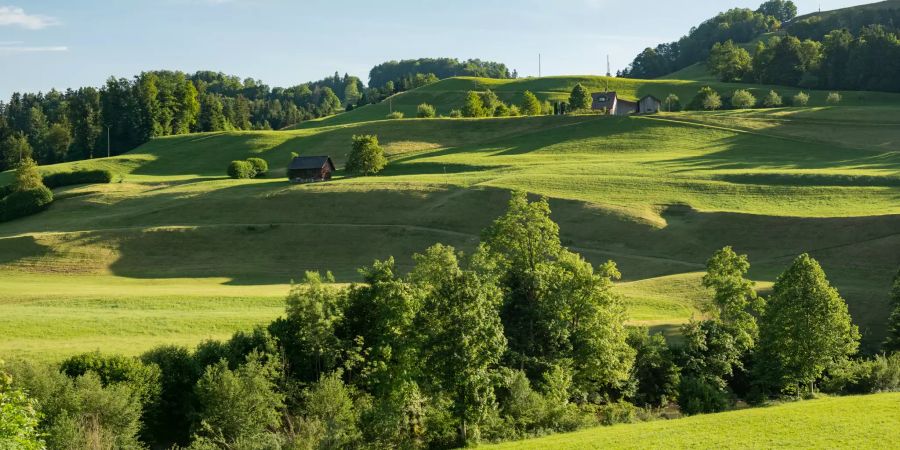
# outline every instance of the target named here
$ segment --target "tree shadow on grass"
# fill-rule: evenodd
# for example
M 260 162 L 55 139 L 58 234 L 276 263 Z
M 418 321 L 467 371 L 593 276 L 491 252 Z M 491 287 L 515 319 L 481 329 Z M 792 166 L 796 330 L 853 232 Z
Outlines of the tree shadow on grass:
M 48 255 L 52 254 L 52 250 L 47 246 L 41 244 L 32 236 L 23 236 L 19 237 L 5 238 L 0 239 L 0 266 L 14 265 L 22 261 L 30 259 L 35 260 Z

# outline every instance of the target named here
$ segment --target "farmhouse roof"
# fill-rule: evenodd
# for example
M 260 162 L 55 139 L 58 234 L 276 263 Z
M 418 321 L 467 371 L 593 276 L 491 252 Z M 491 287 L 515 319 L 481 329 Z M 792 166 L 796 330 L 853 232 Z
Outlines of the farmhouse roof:
M 336 170 L 333 162 L 329 156 L 300 156 L 294 158 L 291 162 L 288 168 L 290 170 L 319 169 L 323 168 L 327 164 L 332 171 Z
M 642 101 L 648 98 L 650 98 L 656 101 L 657 102 L 662 103 L 662 101 L 656 97 L 652 95 L 646 95 L 639 100 Z

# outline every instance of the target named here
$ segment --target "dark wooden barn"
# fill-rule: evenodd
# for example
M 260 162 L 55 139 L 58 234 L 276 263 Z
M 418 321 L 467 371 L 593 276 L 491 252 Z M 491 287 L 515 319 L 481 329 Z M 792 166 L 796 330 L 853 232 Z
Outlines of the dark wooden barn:
M 333 162 L 329 156 L 300 156 L 293 159 L 288 167 L 287 173 L 290 181 L 294 183 L 304 183 L 330 180 L 335 169 Z

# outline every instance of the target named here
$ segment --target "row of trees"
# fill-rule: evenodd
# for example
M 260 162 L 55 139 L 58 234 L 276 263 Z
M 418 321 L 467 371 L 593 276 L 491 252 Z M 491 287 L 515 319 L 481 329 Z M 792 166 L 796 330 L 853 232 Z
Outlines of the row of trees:
M 853 362 L 859 339 L 844 302 L 813 258 L 801 254 L 776 281 L 772 295 L 763 301 L 746 275 L 750 267 L 747 257 L 725 247 L 710 258 L 702 284 L 714 294 L 709 318 L 683 326 L 684 343 L 670 345 L 661 336 L 625 327 L 625 309 L 612 284 L 620 275 L 613 261 L 595 267 L 562 245 L 546 199 L 530 203 L 523 193 L 514 194 L 507 212 L 484 231 L 480 245 L 468 256 L 440 243 L 415 256 L 413 269 L 402 275 L 391 258 L 360 270 L 364 283 L 340 287 L 330 274 L 310 273 L 287 296 L 285 316 L 250 333 L 237 333 L 227 342 L 207 341 L 192 352 L 180 347 L 159 347 L 136 359 L 96 354 L 78 355 L 52 368 L 17 361 L 5 367 L 14 379 L 0 378 L 3 413 L 17 418 L 18 439 L 33 443 L 37 432 L 43 433 L 49 448 L 117 447 L 188 445 L 193 449 L 256 448 L 449 448 L 484 440 L 508 439 L 634 419 L 637 406 L 655 409 L 675 402 L 688 414 L 723 410 L 738 398 L 759 402 L 771 395 L 799 395 L 823 388 L 836 393 L 900 389 L 900 354 Z M 900 276 L 894 286 L 895 311 L 888 351 L 900 346 Z M 9 434 L 0 426 L 0 443 Z
M 155 137 L 205 131 L 282 128 L 307 119 L 333 114 L 343 109 L 344 105 L 361 102 L 363 86 L 357 78 L 335 74 L 332 78 L 288 88 L 272 88 L 252 79 L 241 80 L 220 73 L 204 72 L 188 75 L 179 72 L 160 71 L 143 73 L 131 79 L 111 78 L 100 90 L 89 87 L 63 92 L 52 90 L 45 94 L 13 94 L 8 103 L 0 103 L 0 170 L 14 168 L 30 156 L 42 165 L 91 158 L 95 156 L 125 152 Z
M 748 9 L 732 9 L 722 13 L 698 26 L 691 29 L 690 33 L 676 42 L 660 44 L 655 48 L 647 48 L 637 56 L 627 69 L 619 72 L 620 77 L 649 79 L 663 76 L 707 59 L 713 44 L 730 40 L 740 43 L 749 42 L 764 33 L 778 30 L 783 23 L 796 17 L 797 9 L 793 2 L 781 0 L 770 0 L 761 5 L 759 9 L 755 11 Z
M 808 105 L 810 99 L 810 95 L 802 91 L 792 96 L 787 98 L 772 89 L 760 100 L 748 90 L 740 89 L 735 90 L 729 97 L 724 97 L 709 85 L 700 89 L 696 95 L 685 108 L 689 110 L 703 110 L 712 111 L 722 109 L 748 109 L 758 107 L 775 108 L 787 105 L 801 107 Z M 670 94 L 663 102 L 665 111 L 678 111 L 682 109 L 680 98 L 674 94 Z M 832 105 L 840 104 L 843 99 L 841 94 L 837 92 L 830 92 L 825 99 L 825 103 Z
M 856 37 L 847 30 L 836 30 L 825 35 L 822 41 L 802 40 L 792 36 L 774 37 L 765 42 L 759 42 L 752 53 L 731 41 L 716 44 L 712 47 L 707 64 L 708 68 L 723 81 L 737 81 L 817 88 L 860 90 L 875 90 L 900 92 L 900 65 L 892 62 L 900 60 L 900 36 L 880 25 L 864 26 Z
M 462 62 L 455 58 L 421 58 L 398 61 L 390 61 L 377 65 L 370 70 L 369 77 L 369 86 L 376 88 L 390 88 L 385 90 L 391 93 L 408 90 L 441 79 L 459 76 L 466 76 L 503 79 L 518 78 L 514 70 L 511 74 L 505 64 L 477 59 L 470 59 Z

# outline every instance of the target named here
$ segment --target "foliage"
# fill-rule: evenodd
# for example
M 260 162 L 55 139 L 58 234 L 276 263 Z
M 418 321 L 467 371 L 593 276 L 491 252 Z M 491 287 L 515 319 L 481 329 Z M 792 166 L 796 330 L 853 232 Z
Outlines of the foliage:
M 525 91 L 523 94 L 523 100 L 520 108 L 522 115 L 529 116 L 534 116 L 542 114 L 542 107 L 540 102 L 534 94 L 529 91 Z
M 486 114 L 483 102 L 482 96 L 473 91 L 468 91 L 461 111 L 463 117 L 476 118 L 485 116 Z
M 701 378 L 689 376 L 682 378 L 679 387 L 679 405 L 682 413 L 689 415 L 720 412 L 725 410 L 728 406 L 728 398 L 721 388 L 710 382 Z
M 635 363 L 632 377 L 638 382 L 634 400 L 636 405 L 660 408 L 677 401 L 680 382 L 680 370 L 670 349 L 664 337 L 660 334 L 649 335 L 646 329 L 638 328 L 629 333 L 629 343 L 636 351 Z
M 510 78 L 510 74 L 505 64 L 475 59 L 463 61 L 453 58 L 422 58 L 406 60 L 385 62 L 373 67 L 369 74 L 369 86 L 381 87 L 391 82 L 402 91 L 428 83 L 413 83 L 417 76 L 429 74 L 431 82 L 446 78 L 458 76 L 467 76 L 493 78 Z
M 779 107 L 783 105 L 783 99 L 781 95 L 776 92 L 777 91 L 771 90 L 763 100 L 763 105 L 768 108 Z
M 590 109 L 592 102 L 592 98 L 589 91 L 580 83 L 578 83 L 573 88 L 569 97 L 569 101 L 568 102 L 571 106 L 573 110 L 583 110 Z
M 232 161 L 227 168 L 227 172 L 228 176 L 234 179 L 248 179 L 256 177 L 256 172 L 253 164 L 247 161 Z
M 856 352 L 860 335 L 857 327 L 851 323 L 846 303 L 829 283 L 820 265 L 808 255 L 804 254 L 795 259 L 791 266 L 778 277 L 760 324 L 759 368 L 761 377 L 771 389 L 778 391 L 788 390 L 799 394 L 801 386 L 808 386 L 811 392 L 814 383 L 830 365 L 837 364 Z
M 717 316 L 725 325 L 733 327 L 736 332 L 735 339 L 738 346 L 744 352 L 748 351 L 754 347 L 758 334 L 758 328 L 754 314 L 762 313 L 764 306 L 764 301 L 758 297 L 754 289 L 754 283 L 745 277 L 750 267 L 747 255 L 737 255 L 730 246 L 726 246 L 714 254 L 707 262 L 707 272 L 702 279 L 702 283 L 705 288 L 714 290 L 714 303 L 717 308 Z
M 268 164 L 263 158 L 252 157 L 245 160 L 252 165 L 255 177 L 263 177 L 267 174 L 268 170 Z
M 760 6 L 757 12 L 773 17 L 781 22 L 787 22 L 793 19 L 797 16 L 797 6 L 790 0 L 768 0 Z
M 734 92 L 731 98 L 731 104 L 734 108 L 741 109 L 750 109 L 756 106 L 757 100 L 749 91 L 739 89 Z
M 24 392 L 13 387 L 12 377 L 0 370 L 0 448 L 14 450 L 40 450 L 44 448 L 44 443 L 38 430 L 39 416 L 35 409 L 34 402 L 26 396 Z
M 404 113 L 399 111 L 395 111 L 390 113 L 385 117 L 388 119 L 392 120 L 396 120 L 403 119 L 404 117 Z
M 752 59 L 748 51 L 736 45 L 730 40 L 723 43 L 716 43 L 711 49 L 709 58 L 706 63 L 709 70 L 713 73 L 719 76 L 719 79 L 724 82 L 729 82 L 742 80 L 752 69 Z
M 838 92 L 830 92 L 827 97 L 826 101 L 830 104 L 835 105 L 841 103 L 842 99 L 842 95 Z
M 323 449 L 333 449 L 352 448 L 360 444 L 362 436 L 358 426 L 358 411 L 355 407 L 351 394 L 351 390 L 342 382 L 340 373 L 336 372 L 323 377 L 308 390 L 304 394 L 304 416 L 305 426 L 320 428 L 321 432 L 316 437 L 316 447 Z
M 49 188 L 54 189 L 65 186 L 84 184 L 104 184 L 113 182 L 114 174 L 110 170 L 96 169 L 94 170 L 77 170 L 69 172 L 60 172 L 47 175 L 43 177 L 43 184 Z
M 895 352 L 900 353 L 900 269 L 894 278 L 890 292 L 892 311 L 888 320 L 888 325 L 887 336 L 883 346 L 884 351 L 889 352 Z
M 145 365 L 158 367 L 160 372 L 159 385 L 160 392 L 155 401 L 149 403 L 144 410 L 144 424 L 148 440 L 162 446 L 173 444 L 188 445 L 190 438 L 189 431 L 192 423 L 195 406 L 193 395 L 193 389 L 203 370 L 186 347 L 160 346 L 141 355 L 141 360 Z
M 417 117 L 422 118 L 434 118 L 436 115 L 435 107 L 426 103 L 422 103 L 417 108 Z
M 849 360 L 830 368 L 823 382 L 822 390 L 827 393 L 847 395 L 857 395 L 896 391 L 900 390 L 900 352 L 889 355 L 876 355 L 874 359 Z
M 280 417 L 279 409 L 283 406 L 283 396 L 275 390 L 273 368 L 263 364 L 258 356 L 251 356 L 246 363 L 234 370 L 229 369 L 227 361 L 223 360 L 207 368 L 197 383 L 195 390 L 201 414 L 196 429 L 198 434 L 225 443 L 233 442 L 242 437 L 251 437 L 263 434 L 265 430 L 278 424 Z
M 340 352 L 340 343 L 335 334 L 335 329 L 343 319 L 346 299 L 344 294 L 332 286 L 334 279 L 330 273 L 326 273 L 324 277 L 316 272 L 307 272 L 303 281 L 299 284 L 293 285 L 286 301 L 287 320 L 293 335 L 287 337 L 286 341 L 291 343 L 288 362 L 294 377 L 302 381 L 315 381 L 336 366 Z
M 49 207 L 53 200 L 53 194 L 48 188 L 41 186 L 35 189 L 23 191 L 14 191 L 3 199 L 0 199 L 0 222 L 12 220 L 38 213 Z
M 667 112 L 676 112 L 681 110 L 682 106 L 679 97 L 675 94 L 669 94 L 666 98 L 664 102 Z
M 451 118 L 459 118 L 463 117 L 463 114 L 461 110 L 457 109 L 454 109 L 449 112 L 448 116 Z
M 803 92 L 798 92 L 792 99 L 792 106 L 799 107 L 804 107 L 808 105 L 809 99 L 809 95 Z
M 716 110 L 722 107 L 722 99 L 718 92 L 709 86 L 707 86 L 700 89 L 688 107 L 688 109 L 695 110 Z
M 44 187 L 42 178 L 37 168 L 35 161 L 27 157 L 16 169 L 15 174 L 15 180 L 13 184 L 13 189 L 18 192 L 31 191 Z
M 350 173 L 365 176 L 374 175 L 383 170 L 387 163 L 382 147 L 378 144 L 378 137 L 374 135 L 354 135 L 352 138 L 352 147 L 345 166 L 345 170 Z

